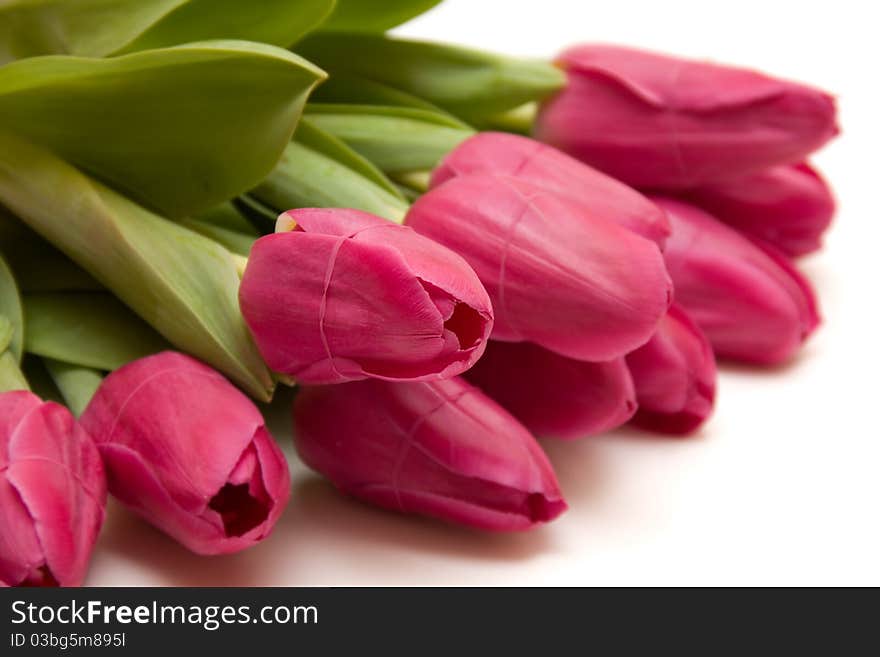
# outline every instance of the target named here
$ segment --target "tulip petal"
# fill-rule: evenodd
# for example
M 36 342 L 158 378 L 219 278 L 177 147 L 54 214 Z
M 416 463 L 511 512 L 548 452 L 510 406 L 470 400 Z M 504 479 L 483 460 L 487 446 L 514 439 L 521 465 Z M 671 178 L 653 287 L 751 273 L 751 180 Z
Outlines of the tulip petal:
M 580 45 L 563 52 L 557 62 L 568 74 L 568 86 L 544 105 L 534 127 L 536 137 L 634 186 L 653 189 L 683 189 L 739 177 L 772 166 L 797 162 L 838 134 L 834 99 L 826 93 L 797 83 L 772 78 L 756 72 L 614 46 Z
M 268 535 L 289 498 L 289 475 L 284 457 L 268 436 L 258 409 L 221 375 L 191 358 L 170 351 L 133 362 L 109 375 L 82 416 L 82 423 L 94 436 L 107 466 L 110 492 L 149 521 L 197 553 L 208 554 L 228 553 L 246 548 Z
M 669 215 L 673 228 L 665 254 L 667 266 L 675 284 L 676 300 L 706 334 L 718 356 L 760 364 L 780 363 L 792 357 L 820 323 L 815 295 L 808 281 L 773 247 L 748 238 L 696 207 L 682 202 L 658 197 L 654 199 Z
M 407 215 L 407 225 L 461 254 L 474 269 L 490 295 L 495 313 L 494 339 L 509 341 L 530 341 L 570 358 L 595 361 L 616 359 L 647 341 L 669 304 L 672 289 L 657 245 L 619 226 L 587 213 L 580 205 L 517 179 L 497 176 L 473 175 L 452 179 L 421 197 Z
M 673 305 L 658 326 L 657 334 L 644 346 L 628 355 L 626 359 L 636 390 L 639 407 L 632 423 L 651 431 L 672 434 L 688 434 L 701 425 L 711 414 L 714 405 L 716 372 L 713 351 L 705 335 L 678 305 Z
M 566 439 L 581 438 L 601 433 L 622 425 L 632 417 L 636 410 L 635 392 L 629 372 L 623 359 L 597 363 L 579 361 L 564 357 L 530 343 L 505 343 L 492 340 L 482 358 L 465 376 L 472 383 L 510 412 L 536 435 Z
M 829 187 L 816 170 L 806 163 L 765 169 L 752 175 L 706 186 L 688 192 L 684 198 L 707 211 L 730 226 L 773 245 L 788 256 L 798 256 L 819 250 L 824 232 L 828 229 L 835 211 L 835 200 Z
M 312 387 L 304 389 L 294 402 L 295 438 L 298 451 L 307 464 L 323 474 L 345 492 L 378 505 L 407 513 L 418 513 L 489 530 L 521 530 L 558 516 L 565 508 L 553 471 L 545 455 L 527 430 L 500 407 L 458 377 L 450 380 L 422 383 L 391 383 L 369 380 L 328 387 Z
M 8 449 L 9 464 L 5 472 L 5 479 L 18 495 L 21 503 L 31 520 L 43 557 L 44 570 L 41 575 L 48 584 L 53 582 L 66 586 L 80 585 L 84 577 L 91 551 L 104 518 L 106 490 L 103 470 L 98 452 L 88 435 L 75 421 L 68 410 L 54 403 L 42 403 L 22 417 L 9 438 Z M 31 562 L 33 568 L 41 565 Z M 18 512 L 18 522 L 23 519 Z
M 512 134 L 493 132 L 481 132 L 461 144 L 447 156 L 433 172 L 431 182 L 432 189 L 453 177 L 480 173 L 510 176 L 566 197 L 583 204 L 589 213 L 619 224 L 663 246 L 670 231 L 669 222 L 662 211 L 634 189 L 575 159 L 558 150 L 534 140 Z
M 492 324 L 492 310 L 489 298 L 473 271 L 462 258 L 406 228 L 354 210 L 304 210 L 285 214 L 296 225 L 293 231 L 263 237 L 255 244 L 240 290 L 241 309 L 268 366 L 306 383 L 328 383 L 369 377 L 416 380 L 452 376 L 466 369 L 481 355 Z

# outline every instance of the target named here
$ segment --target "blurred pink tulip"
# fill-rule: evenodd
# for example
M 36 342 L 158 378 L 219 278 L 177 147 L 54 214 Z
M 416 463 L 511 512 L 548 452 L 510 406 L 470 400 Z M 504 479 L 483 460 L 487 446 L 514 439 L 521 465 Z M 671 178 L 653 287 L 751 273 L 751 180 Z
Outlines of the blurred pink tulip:
M 695 206 L 671 199 L 655 198 L 656 202 L 668 212 L 673 229 L 665 254 L 667 265 L 674 282 L 676 300 L 707 336 L 717 356 L 759 364 L 776 364 L 790 359 L 820 322 L 815 296 L 808 282 L 781 253 L 771 246 L 748 238 Z
M 544 105 L 535 124 L 536 137 L 635 187 L 674 190 L 705 185 L 749 174 L 768 167 L 799 162 L 838 133 L 834 98 L 819 90 L 747 70 L 613 46 L 579 45 L 562 53 L 557 62 L 568 74 L 568 86 Z
M 670 231 L 669 223 L 663 212 L 637 191 L 601 172 L 588 166 L 558 150 L 532 139 L 512 134 L 493 132 L 481 132 L 465 141 L 445 157 L 433 173 L 431 186 L 435 187 L 454 177 L 480 173 L 509 176 L 562 195 L 580 203 L 594 216 L 617 223 L 657 243 L 662 247 Z
M 674 304 L 659 325 L 657 333 L 647 344 L 628 355 L 626 359 L 635 387 L 639 408 L 633 419 L 634 424 L 648 430 L 672 434 L 686 434 L 695 430 L 711 415 L 714 404 L 716 380 L 715 358 L 707 338 L 679 306 Z
M 392 383 L 374 380 L 302 389 L 294 403 L 295 440 L 298 452 L 307 465 L 323 475 L 344 492 L 378 506 L 406 513 L 421 514 L 487 530 L 523 530 L 556 517 L 566 509 L 552 467 L 537 442 L 519 422 L 478 390 L 457 377 L 449 380 L 421 383 Z
M 267 430 L 260 412 L 248 398 L 214 370 L 183 354 L 165 352 L 127 364 L 107 377 L 81 418 L 82 423 L 95 439 L 106 467 L 110 492 L 124 504 L 199 555 L 231 553 L 250 547 L 268 536 L 285 507 L 290 493 L 290 478 L 285 458 Z
M 82 583 L 95 542 L 104 520 L 107 490 L 104 472 L 98 451 L 91 439 L 66 408 L 51 402 L 43 402 L 29 391 L 0 393 L 0 586 L 76 586 Z
M 730 225 L 750 235 L 771 243 L 788 256 L 799 256 L 820 249 L 822 236 L 831 223 L 835 208 L 835 202 L 830 188 L 817 172 L 806 163 L 770 168 L 745 177 L 702 187 L 688 192 L 685 198 Z
M 474 268 L 490 295 L 495 312 L 494 339 L 513 342 L 530 341 L 562 355 L 581 360 L 602 361 L 620 357 L 649 340 L 670 302 L 671 286 L 660 251 L 654 243 L 614 223 L 598 218 L 572 200 L 511 177 L 471 175 L 452 179 L 423 195 L 412 207 L 405 221 L 414 229 L 460 253 Z
M 303 209 L 286 212 L 281 221 L 290 221 L 293 230 L 264 237 L 255 243 L 240 288 L 241 309 L 263 357 L 273 370 L 292 376 L 302 383 L 334 383 L 371 377 L 393 380 L 423 380 L 449 377 L 465 371 L 481 355 L 492 326 L 492 309 L 489 297 L 473 270 L 459 255 L 407 228 L 357 210 Z
M 492 340 L 480 360 L 464 377 L 510 412 L 537 436 L 565 439 L 577 439 L 605 432 L 627 422 L 636 410 L 636 395 L 630 374 L 623 359 L 595 363 L 573 360 L 549 351 L 531 343 L 506 343 Z

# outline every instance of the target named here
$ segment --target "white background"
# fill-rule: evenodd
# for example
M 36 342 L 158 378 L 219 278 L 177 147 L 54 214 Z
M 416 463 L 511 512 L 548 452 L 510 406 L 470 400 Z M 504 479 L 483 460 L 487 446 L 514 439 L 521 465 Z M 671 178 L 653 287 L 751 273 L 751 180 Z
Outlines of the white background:
M 880 106 L 878 90 L 880 51 L 871 2 L 860 0 L 829 2 L 750 0 L 732 2 L 625 0 L 451 0 L 399 30 L 399 34 L 454 42 L 515 54 L 550 57 L 563 46 L 580 41 L 616 42 L 755 67 L 826 88 L 838 95 L 844 134 L 815 159 L 837 189 L 841 209 L 824 251 L 801 262 L 820 294 L 825 323 L 794 364 L 775 371 L 725 367 L 721 372 L 716 415 L 697 436 L 686 439 L 659 438 L 627 430 L 574 443 L 546 443 L 571 509 L 552 525 L 524 535 L 487 535 L 376 510 L 344 498 L 293 460 L 294 490 L 289 508 L 270 540 L 246 553 L 222 558 L 198 558 L 113 505 L 87 583 L 97 585 L 525 585 L 880 584 L 880 445 L 878 385 L 880 309 Z M 289 448 L 289 428 L 282 422 L 275 434 Z

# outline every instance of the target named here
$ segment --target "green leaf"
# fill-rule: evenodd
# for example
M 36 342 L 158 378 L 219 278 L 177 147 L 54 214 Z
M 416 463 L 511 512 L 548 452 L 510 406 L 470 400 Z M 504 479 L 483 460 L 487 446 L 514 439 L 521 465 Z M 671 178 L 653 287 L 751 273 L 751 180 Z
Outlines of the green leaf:
M 248 42 L 212 42 L 148 51 L 105 60 L 58 56 L 27 59 L 0 67 L 0 127 L 42 145 L 143 204 L 173 218 L 200 213 L 251 188 L 269 174 L 289 142 L 311 88 L 325 76 L 318 68 L 281 48 Z
M 86 408 L 103 381 L 103 374 L 97 370 L 47 358 L 44 362 L 46 368 L 55 385 L 60 392 L 65 403 L 75 416 L 80 416 Z
M 270 234 L 274 232 L 279 211 L 269 207 L 247 193 L 233 200 L 234 205 L 261 235 Z
M 7 254 L 7 262 L 19 284 L 20 292 L 25 293 L 30 292 L 99 290 L 103 289 L 95 279 L 6 210 L 0 205 L 0 252 Z
M 16 282 L 11 270 L 0 252 L 0 322 L 2 326 L 0 332 L 0 353 L 10 352 L 16 362 L 20 362 L 23 354 L 23 346 L 24 324 L 22 306 Z
M 246 234 L 258 235 L 251 223 L 247 220 L 230 200 L 216 207 L 193 218 L 196 221 L 239 233 Z
M 13 354 L 8 351 L 0 352 L 0 393 L 5 392 L 19 390 L 30 390 L 28 382 L 21 370 L 20 366 Z
M 314 90 L 310 97 L 310 102 L 323 103 L 341 103 L 361 105 L 397 106 L 428 110 L 440 113 L 445 113 L 442 109 L 425 100 L 381 83 L 353 75 L 345 74 L 335 74 Z
M 298 207 L 344 207 L 362 210 L 396 221 L 402 221 L 409 206 L 389 180 L 372 164 L 339 140 L 304 120 L 297 129 L 296 140 L 290 143 L 275 170 L 248 195 L 279 212 Z
M 543 99 L 565 86 L 565 75 L 547 61 L 506 57 L 489 53 L 436 43 L 389 38 L 381 35 L 346 33 L 318 33 L 309 37 L 297 47 L 297 51 L 329 72 L 333 76 L 339 74 L 352 75 L 386 85 L 425 100 L 477 126 L 484 120 L 532 101 Z
M 337 0 L 336 8 L 327 22 L 322 26 L 322 30 L 353 32 L 382 32 L 405 22 L 421 14 L 438 5 L 443 0 L 382 0 L 378 2 L 374 0 Z
M 243 39 L 286 47 L 294 43 L 325 20 L 334 8 L 334 0 L 136 0 L 8 0 L 0 6 L 0 64 L 14 59 L 51 54 L 69 54 L 81 56 L 99 57 L 210 39 Z
M 105 371 L 111 371 L 129 362 L 171 348 L 166 340 L 118 300 L 108 293 L 93 292 L 89 293 L 57 293 L 24 295 L 24 306 L 28 329 L 25 338 L 25 347 L 28 352 L 44 357 Z
M 184 220 L 179 223 L 190 229 L 216 242 L 235 254 L 243 256 L 249 255 L 251 248 L 258 237 L 253 230 L 243 233 L 225 228 L 209 222 L 196 220 Z
M 413 108 L 330 104 L 308 104 L 305 117 L 320 129 L 340 139 L 383 171 L 391 175 L 413 171 L 433 169 L 445 155 L 474 133 L 472 129 L 443 114 Z
M 219 369 L 258 399 L 270 399 L 274 383 L 253 342 L 240 313 L 237 296 L 239 280 L 234 256 L 217 243 L 153 213 L 95 181 L 43 149 L 13 136 L 0 133 L 0 201 L 95 277 L 172 344 Z

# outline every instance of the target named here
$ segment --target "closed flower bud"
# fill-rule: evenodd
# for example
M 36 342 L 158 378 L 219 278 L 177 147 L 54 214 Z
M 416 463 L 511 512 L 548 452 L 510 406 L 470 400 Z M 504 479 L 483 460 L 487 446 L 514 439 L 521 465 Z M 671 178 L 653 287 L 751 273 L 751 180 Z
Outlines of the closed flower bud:
M 537 436 L 565 439 L 577 439 L 608 431 L 627 422 L 636 410 L 636 395 L 630 374 L 623 359 L 594 363 L 574 360 L 554 353 L 531 343 L 510 343 L 490 341 L 487 351 L 478 363 L 465 375 L 467 379 L 510 412 Z
M 42 401 L 30 392 L 16 391 L 0 394 L 0 586 L 78 586 L 83 581 L 94 544 L 104 519 L 106 500 L 106 481 L 98 450 L 86 432 L 74 419 L 70 412 L 58 404 Z
M 465 141 L 445 157 L 433 173 L 431 184 L 433 188 L 454 177 L 480 173 L 510 176 L 562 195 L 581 203 L 595 216 L 618 223 L 662 246 L 670 231 L 668 220 L 660 209 L 638 192 L 613 178 L 555 149 L 535 140 L 512 134 L 493 132 L 481 132 Z
M 293 229 L 260 238 L 253 248 L 240 288 L 241 309 L 262 354 L 271 368 L 305 383 L 334 383 L 371 377 L 393 380 L 420 380 L 457 375 L 466 369 L 481 355 L 492 326 L 492 308 L 488 295 L 473 270 L 459 255 L 408 228 L 360 211 L 335 209 L 293 210 L 279 217 L 279 225 L 288 224 Z
M 668 212 L 673 230 L 665 253 L 667 265 L 674 282 L 676 300 L 708 337 L 717 356 L 759 364 L 776 364 L 790 359 L 820 322 L 815 296 L 808 282 L 781 253 L 771 246 L 750 239 L 696 207 L 680 201 L 655 198 L 656 202 Z
M 728 224 L 750 235 L 771 243 L 788 256 L 799 256 L 820 249 L 822 236 L 830 224 L 835 210 L 835 202 L 829 186 L 809 164 L 801 163 L 770 168 L 747 176 L 698 188 L 688 193 L 686 198 Z
M 197 554 L 221 554 L 235 552 L 254 545 L 268 536 L 290 497 L 290 478 L 285 458 L 264 425 L 261 414 L 251 401 L 217 372 L 189 357 L 175 352 L 165 352 L 133 362 L 108 375 L 80 419 L 96 441 L 105 465 L 110 493 L 141 516 Z
M 568 86 L 544 105 L 535 125 L 536 137 L 633 186 L 660 189 L 683 189 L 737 177 L 772 166 L 799 162 L 837 134 L 835 104 L 830 95 L 806 86 L 741 69 L 612 46 L 582 45 L 566 50 L 556 62 L 568 73 Z
M 294 402 L 295 441 L 298 452 L 306 464 L 323 475 L 344 492 L 378 506 L 406 513 L 424 515 L 488 530 L 523 530 L 556 517 L 566 509 L 551 465 L 532 435 L 506 411 L 459 377 L 447 380 L 418 383 L 391 383 L 372 379 L 335 386 L 309 387 L 301 391 Z
M 673 434 L 688 434 L 698 427 L 711 415 L 714 405 L 716 378 L 715 358 L 706 336 L 678 305 L 674 304 L 659 325 L 657 332 L 647 344 L 628 355 L 626 359 L 635 387 L 639 407 L 632 424 L 651 431 Z
M 460 253 L 476 271 L 490 295 L 495 313 L 494 339 L 513 342 L 530 341 L 562 355 L 581 360 L 602 361 L 619 357 L 648 341 L 669 303 L 671 288 L 660 251 L 654 243 L 588 211 L 578 203 L 515 178 L 484 175 L 471 175 L 454 178 L 423 195 L 412 207 L 405 222 L 419 232 Z

